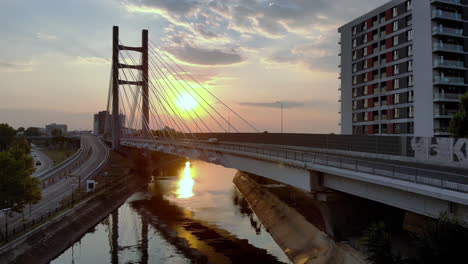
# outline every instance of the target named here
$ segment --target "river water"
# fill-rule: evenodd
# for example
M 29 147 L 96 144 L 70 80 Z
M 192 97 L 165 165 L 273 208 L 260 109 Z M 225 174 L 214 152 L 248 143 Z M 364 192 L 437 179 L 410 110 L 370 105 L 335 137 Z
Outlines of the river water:
M 287 257 L 264 228 L 232 183 L 236 170 L 201 162 L 195 162 L 192 164 L 188 163 L 180 169 L 180 174 L 175 176 L 159 177 L 150 185 L 147 192 L 135 193 L 119 208 L 93 228 L 51 263 L 192 263 L 197 257 L 204 256 L 205 260 L 214 263 L 289 263 Z

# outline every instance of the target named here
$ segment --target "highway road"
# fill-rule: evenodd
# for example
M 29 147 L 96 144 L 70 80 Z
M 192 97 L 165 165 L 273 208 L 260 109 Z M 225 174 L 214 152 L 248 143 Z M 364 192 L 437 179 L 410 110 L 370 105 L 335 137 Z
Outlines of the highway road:
M 15 227 L 21 226 L 23 217 L 24 214 L 25 219 L 36 218 L 49 212 L 60 206 L 62 199 L 72 193 L 72 188 L 77 188 L 78 179 L 84 182 L 88 176 L 95 171 L 96 168 L 105 162 L 107 150 L 107 146 L 101 142 L 98 138 L 88 134 L 84 134 L 81 139 L 83 142 L 82 146 L 85 148 L 91 148 L 91 156 L 84 162 L 76 170 L 72 171 L 71 176 L 59 181 L 56 183 L 42 190 L 42 200 L 38 203 L 30 207 L 26 207 L 23 214 L 15 213 L 12 216 L 8 217 L 8 222 L 9 230 Z M 4 214 L 0 215 L 0 220 L 2 233 L 4 232 L 5 224 Z
M 45 154 L 41 151 L 39 147 L 33 144 L 32 143 L 32 147 L 31 154 L 33 157 L 36 170 L 33 174 L 33 176 L 36 176 L 50 169 L 54 166 L 54 162 Z M 38 161 L 42 164 L 40 165 L 36 165 L 37 160 Z

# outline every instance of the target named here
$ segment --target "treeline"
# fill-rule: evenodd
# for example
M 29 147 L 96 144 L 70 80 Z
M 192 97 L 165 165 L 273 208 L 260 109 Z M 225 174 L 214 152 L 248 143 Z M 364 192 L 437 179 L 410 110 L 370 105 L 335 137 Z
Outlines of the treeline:
M 468 240 L 468 230 L 466 224 L 454 218 L 449 217 L 443 214 L 439 219 L 429 221 L 420 225 L 420 230 L 409 233 L 410 241 L 409 245 L 413 256 L 404 256 L 395 250 L 394 245 L 393 236 L 387 227 L 384 222 L 377 222 L 370 225 L 365 231 L 359 242 L 367 249 L 368 260 L 372 263 L 377 264 L 437 264 L 446 263 L 455 264 L 468 262 L 468 248 L 466 244 Z
M 32 176 L 32 173 L 35 171 L 33 159 L 30 154 L 31 150 L 30 143 L 25 137 L 16 137 L 17 131 L 7 124 L 0 124 L 0 209 L 10 208 L 12 211 L 21 212 L 26 205 L 37 203 L 42 197 L 39 179 Z

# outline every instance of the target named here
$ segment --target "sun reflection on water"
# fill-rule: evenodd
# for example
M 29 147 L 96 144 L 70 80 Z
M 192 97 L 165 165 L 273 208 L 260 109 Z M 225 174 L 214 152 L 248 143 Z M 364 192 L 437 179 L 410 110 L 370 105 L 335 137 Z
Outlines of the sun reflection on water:
M 189 161 L 187 161 L 184 168 L 182 177 L 181 178 L 178 183 L 177 196 L 179 198 L 189 198 L 193 196 L 194 195 L 193 190 L 194 182 L 191 168 L 190 164 L 191 165 Z

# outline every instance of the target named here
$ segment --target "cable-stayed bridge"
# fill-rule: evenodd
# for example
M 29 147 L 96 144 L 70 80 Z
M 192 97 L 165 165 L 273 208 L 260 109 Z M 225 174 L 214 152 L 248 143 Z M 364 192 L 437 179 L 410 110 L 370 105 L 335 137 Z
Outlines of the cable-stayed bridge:
M 167 153 L 217 164 L 269 178 L 313 193 L 317 199 L 326 201 L 328 195 L 334 191 L 347 193 L 431 217 L 437 217 L 446 212 L 468 222 L 468 141 L 460 139 L 437 138 L 356 136 L 346 135 L 279 134 L 263 133 L 220 99 L 212 90 L 196 80 L 178 61 L 148 38 L 148 31 L 143 30 L 141 47 L 124 46 L 119 40 L 118 27 L 113 28 L 113 55 L 107 109 L 111 114 L 106 124 L 106 135 L 116 150 L 123 146 Z

